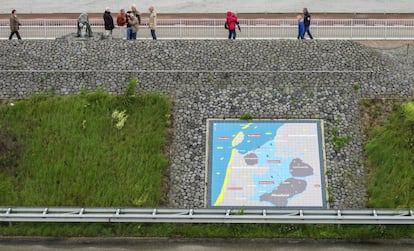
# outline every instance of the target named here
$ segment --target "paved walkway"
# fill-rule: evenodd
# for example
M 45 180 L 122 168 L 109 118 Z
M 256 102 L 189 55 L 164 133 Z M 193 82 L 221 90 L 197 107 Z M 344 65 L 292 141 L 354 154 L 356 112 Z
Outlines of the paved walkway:
M 125 8 L 129 9 L 132 3 L 136 3 L 139 10 L 143 12 L 147 12 L 148 7 L 155 4 L 156 9 L 162 13 L 224 13 L 229 9 L 241 13 L 294 13 L 302 10 L 303 7 L 307 7 L 311 13 L 410 13 L 414 12 L 414 1 L 410 0 L 348 0 L 344 1 L 322 0 L 257 0 L 253 1 L 241 0 L 156 0 L 142 0 L 138 1 L 134 0 L 95 0 L 85 1 L 61 0 L 57 1 L 43 0 L 32 0 L 28 6 L 27 0 L 14 0 L 12 1 L 4 1 L 0 6 L 0 13 L 9 13 L 13 8 L 17 9 L 20 13 L 79 13 L 85 11 L 89 13 L 101 13 L 107 5 L 116 13 L 120 8 Z

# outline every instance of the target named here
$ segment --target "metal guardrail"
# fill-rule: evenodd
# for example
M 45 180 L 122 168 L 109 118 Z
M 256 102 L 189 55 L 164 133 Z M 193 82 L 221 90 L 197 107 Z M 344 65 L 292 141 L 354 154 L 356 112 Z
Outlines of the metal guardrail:
M 414 20 L 410 19 L 314 19 L 312 22 L 311 31 L 314 37 L 318 39 L 345 39 L 362 40 L 375 39 L 383 40 L 387 39 L 394 40 L 414 39 Z M 158 19 L 157 34 L 160 39 L 227 39 L 228 31 L 224 29 L 224 19 Z M 238 33 L 238 39 L 296 39 L 297 35 L 297 23 L 295 19 L 239 19 L 242 31 Z M 24 39 L 55 39 L 76 32 L 76 19 L 21 19 L 22 24 L 20 32 Z M 0 19 L 0 39 L 7 39 L 10 33 L 9 28 L 9 20 L 4 19 Z M 102 19 L 90 19 L 93 32 L 103 32 L 104 28 Z M 150 32 L 146 26 L 143 24 L 138 32 L 138 39 L 151 39 Z M 126 33 L 124 28 L 117 27 L 114 32 L 114 37 L 119 38 L 124 38 Z M 144 18 L 143 23 L 149 22 Z
M 307 224 L 391 224 L 410 225 L 414 224 L 414 214 L 413 210 L 406 209 L 402 210 L 381 210 L 377 209 L 355 210 L 307 209 L 301 210 L 247 209 L 168 209 L 118 208 L 40 208 L 18 207 L 0 207 L 0 222 L 113 222 L 131 222 L 172 223 L 264 223 Z

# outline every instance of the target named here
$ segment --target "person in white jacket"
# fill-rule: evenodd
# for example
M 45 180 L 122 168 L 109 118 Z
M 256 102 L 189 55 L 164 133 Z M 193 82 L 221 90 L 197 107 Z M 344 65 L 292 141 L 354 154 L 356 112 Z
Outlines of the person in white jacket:
M 153 6 L 152 6 L 150 7 L 149 8 L 150 15 L 149 18 L 149 23 L 148 25 L 151 32 L 152 39 L 155 40 L 157 39 L 156 33 L 155 31 L 157 23 L 157 14 Z

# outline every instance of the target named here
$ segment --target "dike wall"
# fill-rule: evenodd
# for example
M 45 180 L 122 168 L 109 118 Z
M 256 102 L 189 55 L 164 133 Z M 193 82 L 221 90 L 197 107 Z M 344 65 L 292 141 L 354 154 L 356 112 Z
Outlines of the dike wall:
M 169 192 L 170 206 L 183 208 L 204 207 L 205 203 L 207 118 L 239 118 L 242 113 L 249 113 L 256 119 L 323 119 L 326 159 L 326 182 L 329 188 L 330 208 L 364 208 L 366 201 L 366 171 L 362 162 L 362 135 L 358 103 L 361 98 L 412 98 L 414 94 L 414 77 L 389 58 L 373 50 L 351 41 L 244 40 L 240 41 L 215 40 L 151 41 L 117 41 L 113 40 L 91 41 L 82 40 L 30 41 L 14 41 L 0 41 L 0 98 L 20 99 L 55 88 L 56 92 L 62 95 L 77 93 L 83 88 L 91 90 L 101 88 L 115 95 L 123 93 L 130 78 L 138 79 L 138 91 L 157 92 L 170 96 L 174 103 L 173 142 L 170 149 Z M 339 150 L 335 150 L 333 131 L 337 131 L 340 137 L 350 135 L 352 140 Z

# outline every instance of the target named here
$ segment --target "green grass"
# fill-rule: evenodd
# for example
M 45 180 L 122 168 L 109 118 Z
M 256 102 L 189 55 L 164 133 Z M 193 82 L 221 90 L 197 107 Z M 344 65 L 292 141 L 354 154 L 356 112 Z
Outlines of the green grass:
M 389 239 L 414 238 L 414 226 L 374 225 L 315 225 L 271 224 L 183 224 L 161 223 L 157 224 L 149 223 L 54 223 L 15 223 L 11 226 L 6 223 L 0 223 L 0 234 L 4 236 L 26 235 L 27 236 L 66 236 L 71 237 L 84 236 L 93 237 L 97 236 L 102 237 L 165 237 L 178 238 L 182 237 L 191 238 L 305 238 L 328 239 Z
M 370 167 L 369 188 L 369 206 L 379 208 L 414 208 L 414 110 L 414 101 L 402 103 L 397 112 L 390 116 L 385 125 L 371 131 L 371 138 L 366 146 L 366 152 Z
M 12 149 L 0 159 L 0 205 L 41 206 L 78 206 L 99 207 L 122 206 L 160 206 L 164 191 L 162 182 L 168 163 L 164 154 L 167 136 L 166 126 L 168 124 L 170 109 L 168 99 L 156 94 L 142 94 L 136 97 L 128 93 L 122 96 L 114 97 L 101 91 L 89 93 L 84 92 L 76 96 L 61 97 L 53 95 L 38 95 L 26 100 L 17 102 L 14 106 L 0 106 L 0 130 L 2 135 L 9 135 L 6 144 Z M 116 122 L 111 115 L 115 110 L 124 111 L 128 116 L 122 129 L 116 128 Z M 12 155 L 12 150 L 18 153 Z M 136 86 L 132 85 L 127 90 Z

